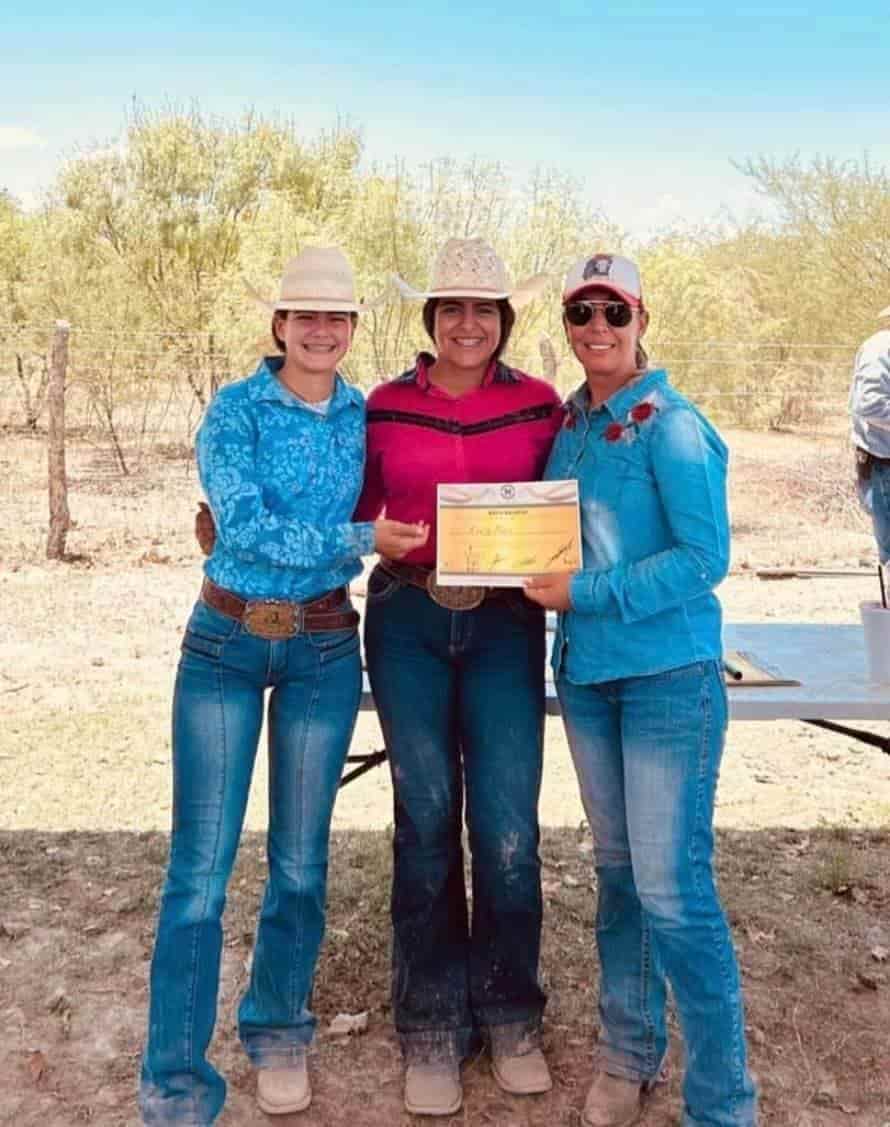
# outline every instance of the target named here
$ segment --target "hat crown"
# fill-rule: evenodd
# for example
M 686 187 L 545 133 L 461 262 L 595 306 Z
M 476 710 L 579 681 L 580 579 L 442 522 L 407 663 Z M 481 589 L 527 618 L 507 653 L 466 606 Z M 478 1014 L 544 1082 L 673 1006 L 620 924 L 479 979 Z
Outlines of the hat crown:
M 286 264 L 280 287 L 279 302 L 300 301 L 315 299 L 351 303 L 355 303 L 355 285 L 353 272 L 346 257 L 337 247 L 306 247 Z
M 636 301 L 641 301 L 642 294 L 639 270 L 633 261 L 623 256 L 603 253 L 597 253 L 580 260 L 573 265 L 566 276 L 562 299 L 566 301 L 582 290 L 599 285 L 617 292 Z
M 464 292 L 470 295 L 489 293 L 502 297 L 511 291 L 504 263 L 491 246 L 480 238 L 452 238 L 447 240 L 436 256 L 431 270 L 430 292 L 449 292 L 457 296 Z

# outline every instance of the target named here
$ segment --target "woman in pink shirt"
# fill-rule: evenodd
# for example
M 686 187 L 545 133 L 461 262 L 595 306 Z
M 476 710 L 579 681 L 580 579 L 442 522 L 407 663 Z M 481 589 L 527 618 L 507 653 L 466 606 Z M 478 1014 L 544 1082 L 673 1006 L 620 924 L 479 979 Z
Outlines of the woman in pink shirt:
M 552 1084 L 538 1040 L 545 997 L 537 981 L 542 910 L 537 811 L 542 765 L 545 639 L 544 613 L 516 589 L 440 588 L 435 583 L 437 484 L 538 480 L 562 417 L 559 397 L 550 385 L 507 366 L 500 360 L 515 319 L 514 310 L 541 289 L 541 278 L 510 290 L 502 261 L 479 239 L 451 239 L 436 258 L 430 291 L 409 296 L 424 299 L 423 321 L 437 354 L 421 353 L 412 369 L 376 389 L 369 397 L 366 479 L 355 520 L 373 520 L 384 508 L 389 519 L 430 524 L 428 541 L 398 562 L 383 557 L 368 580 L 365 641 L 368 670 L 388 750 L 394 788 L 393 1001 L 396 1024 L 406 1061 L 405 1107 L 414 1114 L 453 1114 L 463 1101 L 458 1067 L 481 1033 L 489 1045 L 496 1081 L 514 1095 L 546 1091 Z M 472 856 L 472 917 L 468 916 L 461 842 L 464 801 Z

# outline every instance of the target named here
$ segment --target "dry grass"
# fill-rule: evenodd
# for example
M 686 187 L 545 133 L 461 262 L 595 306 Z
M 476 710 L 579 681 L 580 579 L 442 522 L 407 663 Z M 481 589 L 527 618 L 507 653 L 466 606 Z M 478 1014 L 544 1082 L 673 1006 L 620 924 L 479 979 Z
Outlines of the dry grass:
M 146 967 L 167 842 L 161 831 L 169 824 L 169 694 L 182 624 L 197 588 L 199 559 L 190 535 L 198 488 L 182 450 L 155 450 L 134 478 L 120 479 L 102 449 L 82 443 L 70 450 L 72 529 L 68 546 L 76 562 L 49 565 L 43 558 L 46 513 L 43 439 L 0 435 L 0 794 L 0 1122 L 31 1127 L 89 1123 L 109 1127 L 135 1123 L 134 1080 L 144 1026 Z M 752 1057 L 763 1091 L 763 1123 L 786 1127 L 885 1127 L 890 1121 L 890 972 L 875 952 L 890 946 L 890 758 L 849 739 L 791 723 L 734 725 L 728 742 L 718 805 L 721 879 L 745 976 Z M 293 1124 L 401 1124 L 400 1065 L 387 1007 L 390 790 L 385 770 L 378 770 L 344 790 L 336 812 L 328 935 L 315 993 L 322 1031 L 314 1056 L 316 1105 Z M 874 559 L 870 531 L 853 503 L 850 465 L 842 435 L 731 432 L 735 571 L 722 590 L 729 618 L 740 620 L 856 621 L 858 600 L 872 596 L 869 578 L 761 583 L 754 569 L 794 563 L 854 570 Z M 550 995 L 546 1041 L 557 1084 L 551 1096 L 522 1101 L 499 1094 L 482 1059 L 466 1068 L 466 1107 L 452 1122 L 473 1125 L 577 1124 L 596 1030 L 591 851 L 560 724 L 550 721 L 542 812 L 547 913 L 543 970 Z M 231 1083 L 223 1125 L 256 1122 L 251 1076 L 233 1036 L 233 1007 L 244 981 L 263 870 L 261 838 L 251 831 L 245 837 L 229 901 L 220 1020 L 213 1053 Z M 674 1038 L 673 1077 L 646 1114 L 647 1127 L 665 1127 L 679 1116 L 680 1040 Z M 369 1033 L 343 1042 L 323 1032 L 337 1011 L 369 1010 Z M 255 832 L 265 823 L 265 771 L 260 766 L 247 819 Z M 369 750 L 380 742 L 374 717 L 361 717 L 354 750 Z

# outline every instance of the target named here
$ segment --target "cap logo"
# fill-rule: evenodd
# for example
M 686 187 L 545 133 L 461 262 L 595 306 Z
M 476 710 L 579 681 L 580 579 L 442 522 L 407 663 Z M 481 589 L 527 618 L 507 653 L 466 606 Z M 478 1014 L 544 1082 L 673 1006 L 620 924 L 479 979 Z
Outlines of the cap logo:
M 595 277 L 609 277 L 613 263 L 613 258 L 611 255 L 599 254 L 588 260 L 584 268 L 582 276 L 585 281 Z

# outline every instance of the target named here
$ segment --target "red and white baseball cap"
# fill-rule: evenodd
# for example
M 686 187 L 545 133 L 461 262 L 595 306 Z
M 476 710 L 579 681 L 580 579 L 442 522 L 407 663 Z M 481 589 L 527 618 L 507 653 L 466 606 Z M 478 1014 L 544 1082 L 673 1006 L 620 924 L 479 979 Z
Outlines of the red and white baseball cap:
M 585 291 L 595 287 L 605 288 L 613 292 L 622 300 L 634 306 L 642 305 L 641 281 L 639 271 L 635 263 L 626 257 L 602 253 L 598 253 L 580 260 L 573 265 L 566 276 L 562 299 L 564 304 L 579 298 Z

